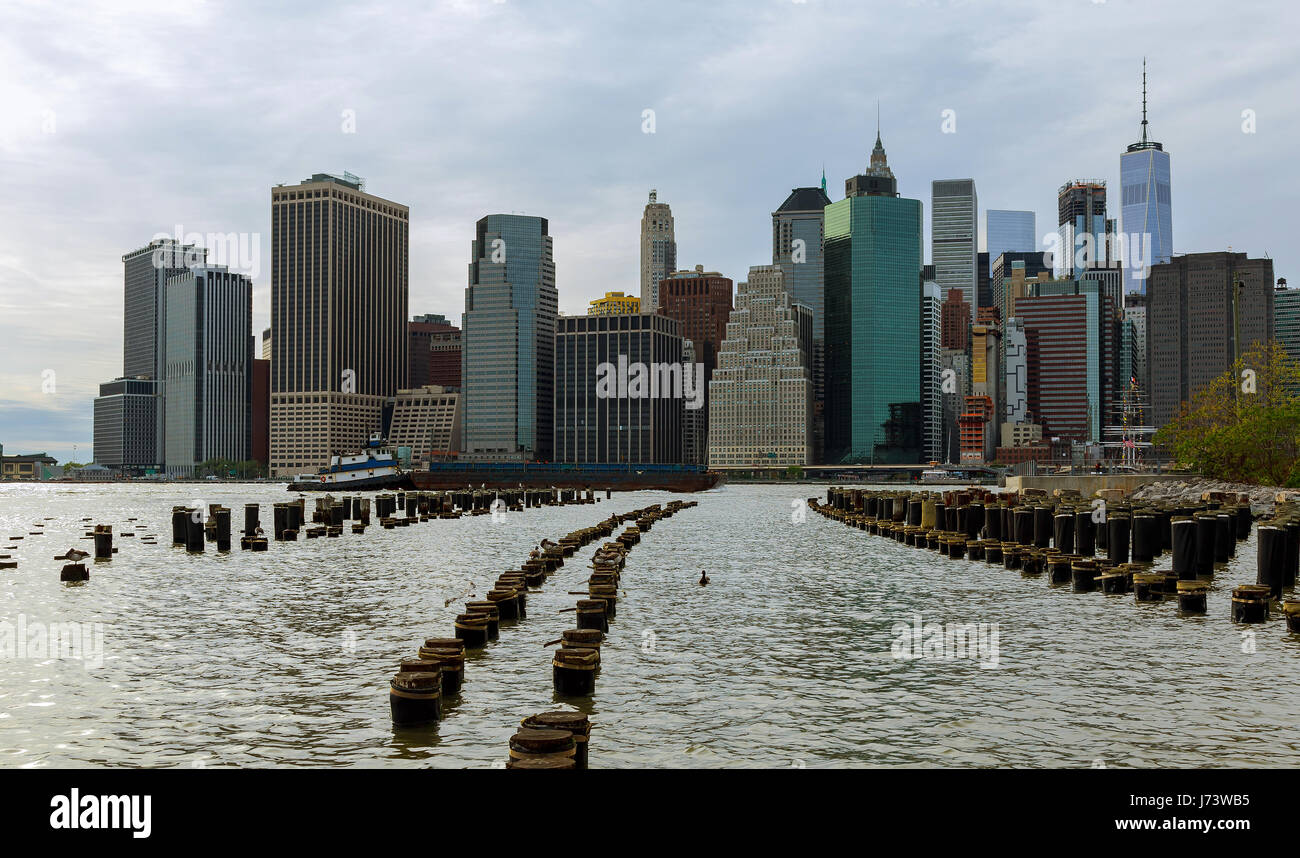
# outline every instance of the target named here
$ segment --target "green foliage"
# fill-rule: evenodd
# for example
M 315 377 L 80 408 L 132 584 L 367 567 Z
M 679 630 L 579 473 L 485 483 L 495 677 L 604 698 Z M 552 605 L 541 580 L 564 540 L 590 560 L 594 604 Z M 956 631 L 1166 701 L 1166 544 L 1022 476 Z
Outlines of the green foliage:
M 1183 403 L 1179 417 L 1156 433 L 1154 442 L 1169 449 L 1177 462 L 1189 464 L 1208 478 L 1272 485 L 1300 486 L 1300 397 L 1292 392 L 1300 389 L 1300 364 L 1288 356 L 1278 341 L 1257 344 L 1235 362 L 1232 368 L 1195 393 L 1191 401 Z
M 803 475 L 803 472 L 801 467 L 797 465 L 790 465 L 786 471 L 786 476 L 792 479 L 801 479 Z
M 205 461 L 196 466 L 195 475 L 201 478 L 211 475 L 220 478 L 254 479 L 265 475 L 262 467 L 256 460 L 235 461 L 224 458 L 213 458 Z

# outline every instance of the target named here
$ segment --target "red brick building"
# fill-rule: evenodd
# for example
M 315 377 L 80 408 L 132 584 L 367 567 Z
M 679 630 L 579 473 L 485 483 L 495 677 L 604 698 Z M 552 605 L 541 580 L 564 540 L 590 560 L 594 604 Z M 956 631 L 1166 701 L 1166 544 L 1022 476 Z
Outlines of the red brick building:
M 969 343 L 971 308 L 969 302 L 963 300 L 961 289 L 949 289 L 941 308 L 941 349 L 965 351 Z
M 682 336 L 694 343 L 695 359 L 704 365 L 705 403 L 700 412 L 704 433 L 707 440 L 708 383 L 717 364 L 717 354 L 726 334 L 726 327 L 733 305 L 734 282 L 716 272 L 705 272 L 702 265 L 697 265 L 694 271 L 679 271 L 660 281 L 658 313 L 675 319 L 680 323 Z
M 461 349 L 461 329 L 449 323 L 442 315 L 425 314 L 408 323 L 408 387 L 415 389 L 428 385 L 435 385 L 457 388 L 461 387 L 462 358 Z

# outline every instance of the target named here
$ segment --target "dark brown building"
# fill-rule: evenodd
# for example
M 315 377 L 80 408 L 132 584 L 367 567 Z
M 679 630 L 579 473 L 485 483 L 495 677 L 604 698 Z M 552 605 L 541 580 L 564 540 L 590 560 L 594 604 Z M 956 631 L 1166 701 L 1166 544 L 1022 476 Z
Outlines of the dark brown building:
M 448 322 L 444 316 L 433 314 L 425 314 L 408 323 L 409 362 L 408 387 L 416 388 L 428 385 L 461 388 L 461 329 Z
M 1177 416 L 1182 402 L 1190 400 L 1198 390 L 1229 369 L 1235 360 L 1233 283 L 1239 280 L 1243 285 L 1236 302 L 1242 355 L 1254 344 L 1269 340 L 1274 314 L 1273 264 L 1271 259 L 1249 259 L 1245 253 L 1213 252 L 1175 256 L 1170 262 L 1152 265 L 1147 284 L 1147 347 L 1154 426 L 1163 427 Z
M 269 444 L 270 432 L 270 360 L 254 359 L 252 363 L 251 406 L 251 457 L 264 468 L 269 466 L 270 448 Z
M 966 350 L 969 343 L 971 308 L 969 302 L 963 300 L 963 295 L 960 289 L 953 288 L 949 290 L 941 307 L 941 348 L 960 351 Z
M 695 361 L 704 364 L 705 404 L 700 410 L 703 433 L 702 442 L 707 450 L 708 383 L 717 364 L 717 354 L 726 335 L 726 327 L 733 305 L 734 284 L 732 280 L 716 272 L 705 272 L 702 265 L 697 265 L 694 271 L 679 271 L 660 281 L 658 313 L 675 319 L 680 323 L 682 337 L 693 342 Z

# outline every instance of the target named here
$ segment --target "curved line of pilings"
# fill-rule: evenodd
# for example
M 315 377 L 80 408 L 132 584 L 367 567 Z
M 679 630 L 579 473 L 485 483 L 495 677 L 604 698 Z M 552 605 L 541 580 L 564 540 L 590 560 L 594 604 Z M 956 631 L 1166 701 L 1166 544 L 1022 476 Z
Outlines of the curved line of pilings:
M 698 506 L 698 501 L 673 500 L 663 507 L 657 504 L 619 516 L 621 522 L 634 521 L 614 540 L 603 544 L 593 553 L 587 593 L 585 599 L 578 600 L 575 607 L 576 628 L 563 631 L 560 638 L 545 645 L 560 645 L 552 656 L 552 684 L 558 697 L 588 697 L 594 694 L 596 677 L 599 672 L 601 644 L 617 614 L 618 590 L 629 552 L 657 522 L 670 517 L 680 510 Z M 508 768 L 540 769 L 586 769 L 591 724 L 584 714 L 565 711 L 543 712 L 521 720 L 519 730 L 510 738 Z
M 607 518 L 596 525 L 571 532 L 554 543 L 544 539 L 540 550 L 534 550 L 519 570 L 500 574 L 484 601 L 470 601 L 455 619 L 452 637 L 426 639 L 415 657 L 402 660 L 397 674 L 389 681 L 390 710 L 395 728 L 436 727 L 465 684 L 465 652 L 485 648 L 504 631 L 527 618 L 527 593 L 541 588 L 549 576 L 582 547 L 611 535 L 620 523 L 634 519 L 639 523 L 596 551 L 593 574 L 589 577 L 587 599 L 579 601 L 577 629 L 566 630 L 557 642 L 562 646 L 552 657 L 554 683 L 561 696 L 591 694 L 599 661 L 599 648 L 616 607 L 618 576 L 629 548 L 639 540 L 642 523 L 647 531 L 654 521 L 699 502 L 672 501 L 665 512 L 658 504 Z M 587 716 L 574 711 L 542 712 L 522 720 L 520 729 L 511 742 L 509 768 L 585 768 L 591 725 Z M 571 674 L 580 669 L 589 675 L 590 687 L 573 686 Z
M 807 499 L 808 507 L 843 524 L 920 549 L 936 550 L 942 557 L 999 564 L 1026 577 L 1045 577 L 1051 585 L 1069 585 L 1074 593 L 1099 591 L 1109 595 L 1133 593 L 1136 603 L 1176 602 L 1181 616 L 1203 615 L 1215 572 L 1222 571 L 1250 532 L 1254 520 L 1246 495 L 1206 491 L 1200 503 L 1148 503 L 1126 499 L 1119 492 L 1101 492 L 1103 498 L 1082 498 L 1077 491 L 1059 491 L 1052 497 L 1042 490 L 997 493 L 980 487 L 944 492 L 902 492 L 830 487 L 824 504 L 816 497 Z M 1279 501 L 1272 515 L 1258 524 L 1257 582 L 1232 588 L 1231 619 L 1238 624 L 1266 622 L 1279 601 L 1290 632 L 1300 633 L 1300 599 L 1283 597 L 1293 590 L 1300 565 L 1300 506 Z M 1170 562 L 1167 568 L 1157 568 L 1166 556 Z

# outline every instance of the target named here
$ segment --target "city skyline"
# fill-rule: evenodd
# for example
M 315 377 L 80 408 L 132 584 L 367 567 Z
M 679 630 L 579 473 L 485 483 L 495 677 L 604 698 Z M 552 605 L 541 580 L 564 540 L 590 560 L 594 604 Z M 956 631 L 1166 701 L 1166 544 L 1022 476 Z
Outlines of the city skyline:
M 924 8 L 901 8 L 890 27 L 967 45 L 936 63 L 912 55 L 907 40 L 880 46 L 889 76 L 865 75 L 863 59 L 834 52 L 880 26 L 855 7 L 815 0 L 806 4 L 719 5 L 664 31 L 691 61 L 668 67 L 650 60 L 660 48 L 635 39 L 664 10 L 592 8 L 556 29 L 539 26 L 545 11 L 522 3 L 445 5 L 398 19 L 378 13 L 343 29 L 327 11 L 291 32 L 332 46 L 297 67 L 257 51 L 255 39 L 236 39 L 222 56 L 185 61 L 171 47 L 238 20 L 252 31 L 280 32 L 275 13 L 249 7 L 168 7 L 121 29 L 105 11 L 14 7 L 0 13 L 0 40 L 10 61 L 0 89 L 8 103 L 0 151 L 14 179 L 0 209 L 0 335 L 9 346 L 0 373 L 0 438 L 9 450 L 90 459 L 92 400 L 100 383 L 120 375 L 122 348 L 121 256 L 162 233 L 237 234 L 254 250 L 254 331 L 268 327 L 271 241 L 265 187 L 321 171 L 351 171 L 411 209 L 410 313 L 439 312 L 460 321 L 465 243 L 484 214 L 520 211 L 550 220 L 557 247 L 559 308 L 574 315 L 609 289 L 637 292 L 639 220 L 649 188 L 673 205 L 680 270 L 699 264 L 735 279 L 769 253 L 771 213 L 792 188 L 817 185 L 823 166 L 835 201 L 840 181 L 860 170 L 870 148 L 877 98 L 902 197 L 926 200 L 931 180 L 970 175 L 979 184 L 981 207 L 1036 211 L 1040 236 L 1055 222 L 1055 188 L 1076 178 L 1107 180 L 1114 218 L 1119 212 L 1118 152 L 1134 140 L 1141 119 L 1141 57 L 1148 57 L 1151 135 L 1177 154 L 1173 184 L 1187 188 L 1212 177 L 1221 189 L 1213 208 L 1188 209 L 1191 195 L 1175 191 L 1176 253 L 1232 250 L 1273 258 L 1277 277 L 1289 273 L 1284 249 L 1290 184 L 1276 180 L 1296 127 L 1286 108 L 1296 78 L 1280 44 L 1229 54 L 1219 45 L 1250 37 L 1261 16 L 1248 5 L 1209 37 L 1191 14 L 1172 20 L 1156 9 L 1120 9 L 1116 3 L 1057 9 L 1009 5 L 952 8 L 941 20 Z M 995 52 L 1011 14 L 1030 43 L 1071 23 L 1088 27 L 1098 51 L 1095 90 L 1062 99 L 1060 77 L 1026 74 L 1034 55 Z M 485 46 L 508 44 L 517 49 L 490 70 L 491 99 L 437 81 Z M 121 36 L 112 63 L 100 54 L 104 30 Z M 1159 23 L 1169 37 L 1154 44 L 1134 36 Z M 1029 107 L 1024 122 L 1006 122 L 1007 102 Z M 798 121 L 772 124 L 777 105 L 790 105 Z M 1243 133 L 1245 110 L 1255 111 L 1257 133 Z M 33 34 L 61 32 L 61 51 Z M 583 82 L 556 88 L 581 64 Z M 310 93 L 285 106 L 287 88 Z M 192 146 L 162 145 L 182 133 Z M 1158 48 L 1177 39 L 1187 47 L 1177 52 Z M 592 46 L 580 60 L 570 48 Z

